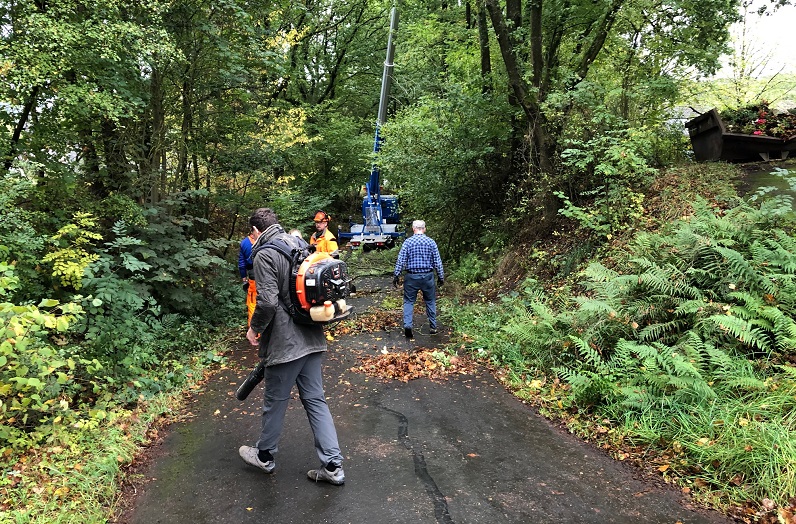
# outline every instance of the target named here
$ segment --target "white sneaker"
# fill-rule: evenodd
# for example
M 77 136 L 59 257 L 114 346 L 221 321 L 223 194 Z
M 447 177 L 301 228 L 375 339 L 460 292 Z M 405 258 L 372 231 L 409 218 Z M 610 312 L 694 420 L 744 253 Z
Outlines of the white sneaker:
M 258 455 L 259 451 L 258 448 L 247 446 L 241 446 L 239 449 L 239 454 L 244 461 L 248 464 L 258 468 L 269 474 L 273 472 L 275 468 L 275 462 L 272 460 L 264 462 L 260 461 Z
M 325 481 L 335 485 L 340 485 L 344 484 L 345 480 L 344 472 L 342 467 L 339 467 L 335 470 L 331 472 L 324 467 L 318 469 L 307 471 L 308 478 L 317 482 L 320 481 Z

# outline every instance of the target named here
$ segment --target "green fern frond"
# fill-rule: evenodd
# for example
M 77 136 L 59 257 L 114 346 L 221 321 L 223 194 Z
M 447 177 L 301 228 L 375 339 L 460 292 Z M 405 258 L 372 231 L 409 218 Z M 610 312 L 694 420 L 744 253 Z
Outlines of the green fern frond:
M 727 296 L 736 300 L 740 304 L 742 304 L 748 310 L 755 311 L 764 306 L 763 300 L 759 297 L 744 291 L 735 291 L 728 294 Z M 736 307 L 732 308 L 736 310 Z
M 599 263 L 592 263 L 583 271 L 584 275 L 589 279 L 595 282 L 607 282 L 612 280 L 619 276 L 619 273 L 612 269 L 606 267 Z
M 730 281 L 739 282 L 744 282 L 751 286 L 759 286 L 769 293 L 774 293 L 776 289 L 774 285 L 768 279 L 762 278 L 757 269 L 749 263 L 742 254 L 733 249 L 721 247 L 717 247 L 716 251 L 723 257 L 725 265 L 724 269 L 730 271 L 727 277 Z
M 702 294 L 698 289 L 690 285 L 684 275 L 674 265 L 668 264 L 663 267 L 650 265 L 638 276 L 639 284 L 656 293 L 663 295 L 683 297 L 694 299 L 701 298 Z M 638 259 L 633 261 L 637 263 Z
M 708 304 L 704 298 L 699 299 L 685 300 L 677 304 L 674 310 L 674 314 L 678 316 L 689 316 L 700 312 L 704 310 Z
M 578 309 L 579 313 L 588 316 L 598 316 L 600 317 L 610 315 L 613 311 L 615 314 L 615 306 L 605 300 L 598 299 L 587 297 L 579 297 L 575 300 L 578 305 Z
M 769 346 L 765 332 L 759 328 L 754 327 L 746 320 L 730 315 L 714 315 L 708 318 L 719 330 L 750 346 L 755 347 L 764 352 L 770 352 Z
M 674 319 L 667 322 L 652 324 L 645 327 L 639 332 L 638 338 L 642 341 L 656 341 L 664 338 L 668 335 L 675 335 L 679 333 L 690 324 L 684 319 Z
M 733 390 L 742 390 L 751 392 L 758 391 L 766 391 L 768 388 L 766 382 L 755 377 L 749 376 L 731 376 L 725 382 L 727 387 Z
M 784 372 L 785 374 L 794 379 L 796 379 L 796 366 L 788 365 L 777 365 L 776 367 Z

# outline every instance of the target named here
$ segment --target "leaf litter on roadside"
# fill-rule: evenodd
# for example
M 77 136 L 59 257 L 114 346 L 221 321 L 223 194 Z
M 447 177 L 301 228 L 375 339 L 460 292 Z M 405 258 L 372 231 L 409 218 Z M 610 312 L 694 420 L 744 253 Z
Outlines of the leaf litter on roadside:
M 475 372 L 476 365 L 472 360 L 457 356 L 453 356 L 438 350 L 431 350 L 423 348 L 411 353 L 382 351 L 379 355 L 359 357 L 361 364 L 352 368 L 352 371 L 389 380 L 399 380 L 405 382 L 416 378 L 444 379 L 454 374 L 471 374 Z
M 341 322 L 328 330 L 333 336 L 338 337 L 344 335 L 356 334 L 370 332 L 374 333 L 397 328 L 401 317 L 399 312 L 381 309 L 367 311 L 366 314 L 357 315 L 355 318 Z

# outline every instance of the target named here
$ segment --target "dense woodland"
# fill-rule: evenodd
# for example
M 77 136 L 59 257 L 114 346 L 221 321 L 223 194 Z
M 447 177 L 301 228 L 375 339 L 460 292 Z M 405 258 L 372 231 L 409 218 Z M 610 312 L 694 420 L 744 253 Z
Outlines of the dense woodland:
M 145 2 L 23 0 L 0 3 L 0 326 L 0 448 L 3 495 L 0 508 L 28 522 L 64 507 L 82 507 L 94 521 L 113 496 L 114 484 L 96 492 L 96 507 L 58 492 L 67 480 L 37 476 L 15 465 L 51 460 L 35 450 L 86 453 L 86 431 L 116 431 L 130 412 L 191 381 L 192 371 L 219 359 L 217 328 L 240 322 L 242 297 L 235 274 L 236 249 L 254 207 L 272 206 L 285 226 L 311 232 L 311 217 L 318 208 L 332 214 L 332 230 L 360 217 L 361 191 L 375 162 L 381 171 L 384 192 L 400 195 L 403 220 L 425 219 L 461 289 L 471 294 L 500 267 L 505 253 L 523 253 L 523 271 L 545 266 L 537 277 L 501 290 L 515 315 L 505 319 L 475 308 L 449 322 L 473 332 L 468 322 L 509 326 L 500 337 L 473 342 L 469 350 L 509 369 L 515 384 L 571 392 L 558 408 L 613 421 L 633 434 L 633 413 L 647 418 L 657 405 L 661 422 L 680 409 L 682 419 L 731 395 L 743 407 L 775 390 L 782 394 L 775 415 L 734 414 L 748 425 L 776 419 L 781 436 L 794 430 L 796 326 L 793 322 L 796 260 L 789 201 L 751 208 L 724 194 L 690 208 L 694 223 L 676 223 L 681 215 L 655 217 L 655 231 L 634 237 L 652 222 L 646 197 L 661 179 L 684 185 L 657 191 L 690 192 L 688 143 L 677 112 L 731 50 L 728 27 L 739 18 L 739 0 L 479 0 L 457 3 L 416 0 L 399 1 L 394 75 L 380 154 L 372 151 L 392 1 L 258 1 L 149 0 Z M 750 482 L 761 471 L 736 465 L 679 472 L 702 478 L 716 506 L 769 499 L 784 507 L 796 488 L 795 479 L 781 480 L 792 454 L 753 460 L 768 473 L 764 485 Z M 662 422 L 632 437 L 686 453 L 697 464 L 710 464 L 703 445 L 690 446 Z M 572 231 L 581 251 L 563 261 L 540 245 L 564 231 Z M 613 247 L 634 256 L 593 265 L 574 280 L 589 258 L 609 251 L 618 237 L 629 243 Z M 693 172 L 708 186 L 727 174 L 698 167 Z M 52 481 L 35 504 L 23 493 Z M 736 107 L 757 101 L 738 95 L 725 103 Z

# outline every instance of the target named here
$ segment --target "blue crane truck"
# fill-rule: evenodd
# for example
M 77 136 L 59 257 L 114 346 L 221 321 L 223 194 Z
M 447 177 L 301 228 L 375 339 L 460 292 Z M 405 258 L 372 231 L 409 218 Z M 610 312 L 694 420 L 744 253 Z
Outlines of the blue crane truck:
M 338 240 L 347 241 L 351 248 L 361 247 L 365 251 L 378 248 L 392 248 L 395 244 L 396 240 L 404 236 L 405 232 L 400 229 L 399 197 L 392 195 L 381 195 L 380 170 L 378 163 L 374 161 L 369 179 L 365 187 L 365 193 L 362 204 L 362 223 L 356 223 L 349 218 L 349 231 L 342 231 L 338 228 Z M 394 48 L 393 38 L 396 31 L 398 21 L 396 8 L 392 7 L 386 59 L 384 65 L 373 151 L 375 156 L 380 150 L 381 145 L 380 128 L 386 120 L 387 105 L 392 79 Z

